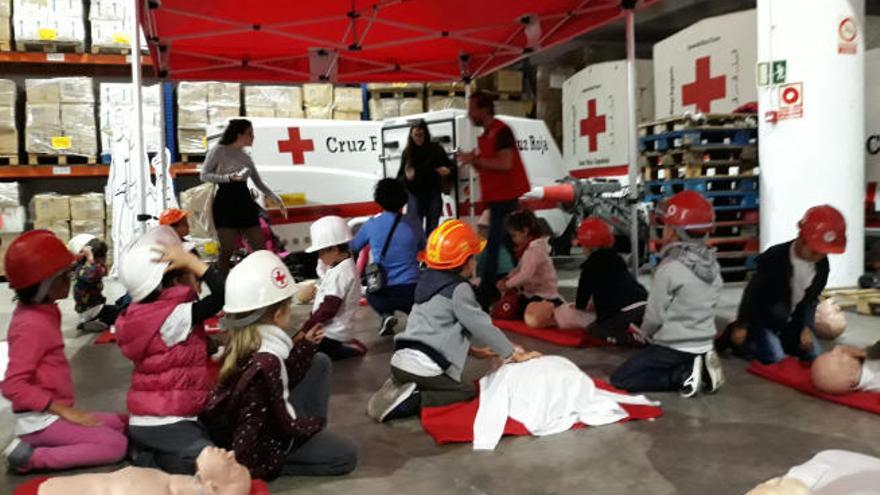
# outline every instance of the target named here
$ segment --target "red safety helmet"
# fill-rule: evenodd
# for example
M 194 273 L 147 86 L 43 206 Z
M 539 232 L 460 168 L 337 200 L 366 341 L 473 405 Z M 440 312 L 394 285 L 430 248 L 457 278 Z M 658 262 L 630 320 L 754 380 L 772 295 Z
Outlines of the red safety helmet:
M 188 216 L 189 212 L 185 211 L 175 208 L 169 208 L 163 211 L 159 217 L 159 224 L 172 226 L 176 224 Z
M 33 286 L 54 276 L 74 263 L 75 258 L 62 241 L 51 232 L 47 230 L 33 230 L 24 233 L 13 240 L 6 252 L 4 259 L 4 267 L 9 286 L 13 289 L 21 289 Z
M 614 243 L 614 236 L 612 230 L 608 224 L 596 217 L 588 217 L 582 221 L 578 229 L 577 236 L 577 241 L 579 245 L 585 248 L 603 248 L 612 246 Z
M 689 190 L 677 193 L 659 206 L 658 219 L 664 224 L 676 228 L 682 229 L 690 233 L 699 234 L 706 234 L 712 231 L 715 217 L 713 206 L 706 198 L 696 191 Z
M 811 250 L 823 254 L 840 254 L 845 252 L 847 242 L 846 233 L 846 221 L 841 212 L 832 206 L 826 204 L 809 208 L 798 224 L 800 240 Z

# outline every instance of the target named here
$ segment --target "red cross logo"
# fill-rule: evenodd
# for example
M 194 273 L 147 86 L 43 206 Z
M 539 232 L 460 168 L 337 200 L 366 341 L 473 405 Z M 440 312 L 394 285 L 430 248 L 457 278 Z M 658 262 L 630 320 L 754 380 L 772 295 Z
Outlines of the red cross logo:
M 305 163 L 305 152 L 314 151 L 314 144 L 312 139 L 302 139 L 300 135 L 300 129 L 297 127 L 288 128 L 289 139 L 286 141 L 278 141 L 278 149 L 280 153 L 291 152 L 292 161 L 294 165 Z
M 274 284 L 280 288 L 286 288 L 288 284 L 287 277 L 280 268 L 275 268 L 272 273 L 272 277 Z
M 606 131 L 606 117 L 603 115 L 597 115 L 596 104 L 597 99 L 590 99 L 587 103 L 587 118 L 580 120 L 580 136 L 587 136 L 589 143 L 589 152 L 595 152 L 598 148 L 598 135 Z
M 698 111 L 703 112 L 710 112 L 712 100 L 723 99 L 726 95 L 726 77 L 723 75 L 715 77 L 711 77 L 710 63 L 710 56 L 700 58 L 695 61 L 695 81 L 682 86 L 682 102 L 683 106 L 695 104 Z

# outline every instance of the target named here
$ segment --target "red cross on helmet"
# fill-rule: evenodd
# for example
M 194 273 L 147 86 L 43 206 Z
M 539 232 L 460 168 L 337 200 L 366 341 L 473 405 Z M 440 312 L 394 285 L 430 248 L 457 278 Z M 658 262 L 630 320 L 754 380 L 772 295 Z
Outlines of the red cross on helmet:
M 684 230 L 689 233 L 705 235 L 712 231 L 714 222 L 714 211 L 711 203 L 698 192 L 689 190 L 678 193 L 659 205 L 657 215 L 659 221 L 666 225 Z
M 292 297 L 296 290 L 293 278 L 283 261 L 276 255 L 270 251 L 260 250 L 249 255 L 231 270 L 226 280 L 225 304 L 223 310 L 228 314 L 241 314 L 265 308 Z
M 816 252 L 824 254 L 840 254 L 845 252 L 847 240 L 846 235 L 846 221 L 842 214 L 834 207 L 826 204 L 809 208 L 798 224 L 800 240 L 810 249 Z

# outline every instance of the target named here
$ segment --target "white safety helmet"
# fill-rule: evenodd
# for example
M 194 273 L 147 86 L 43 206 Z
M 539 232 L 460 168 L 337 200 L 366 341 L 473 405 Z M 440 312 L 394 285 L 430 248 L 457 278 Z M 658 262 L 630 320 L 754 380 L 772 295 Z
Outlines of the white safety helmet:
M 314 222 L 310 227 L 311 246 L 305 251 L 308 253 L 313 253 L 323 249 L 347 243 L 353 238 L 352 233 L 350 228 L 344 219 L 338 216 L 325 216 Z
M 266 309 L 274 304 L 293 297 L 297 290 L 294 278 L 282 260 L 275 254 L 266 250 L 260 250 L 249 255 L 230 271 L 225 284 L 225 304 L 222 310 L 228 315 L 223 318 L 223 327 L 228 329 L 244 327 L 256 323 L 263 315 Z
M 119 267 L 119 279 L 134 302 L 139 302 L 151 294 L 159 286 L 170 263 L 157 261 L 158 255 L 155 250 L 158 246 L 167 245 L 180 245 L 180 239 L 172 228 L 168 226 L 160 226 L 150 230 L 128 246 L 122 255 Z
M 68 250 L 75 255 L 80 253 L 85 246 L 90 242 L 97 238 L 93 235 L 83 233 L 85 234 L 79 234 L 70 239 L 67 245 Z

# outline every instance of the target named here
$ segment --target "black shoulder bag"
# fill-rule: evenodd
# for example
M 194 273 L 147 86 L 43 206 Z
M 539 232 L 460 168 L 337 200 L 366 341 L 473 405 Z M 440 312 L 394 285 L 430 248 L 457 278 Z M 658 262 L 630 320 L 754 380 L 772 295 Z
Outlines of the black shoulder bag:
M 366 292 L 369 294 L 377 293 L 386 287 L 387 279 L 387 275 L 383 266 L 379 263 L 374 261 L 366 266 L 362 278 L 362 283 L 366 288 Z M 395 219 L 392 227 L 387 237 L 380 256 L 375 259 L 383 260 L 389 248 L 393 234 L 397 227 L 401 219 L 402 215 L 398 213 Z

